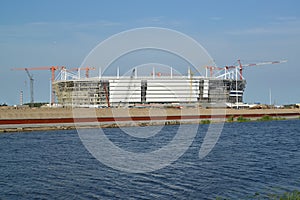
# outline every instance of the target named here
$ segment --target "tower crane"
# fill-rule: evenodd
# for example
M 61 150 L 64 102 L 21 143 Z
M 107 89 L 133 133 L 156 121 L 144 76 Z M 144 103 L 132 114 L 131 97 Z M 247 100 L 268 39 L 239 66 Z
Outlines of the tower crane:
M 34 97 L 33 82 L 34 82 L 33 75 L 29 73 L 28 69 L 26 67 L 25 70 L 29 78 L 30 82 L 30 107 L 33 107 L 34 105 Z
M 243 68 L 246 67 L 258 66 L 262 65 L 277 64 L 283 63 L 287 62 L 287 60 L 271 61 L 262 62 L 254 63 L 243 64 L 242 65 L 241 60 L 237 60 L 238 64 L 239 65 L 233 66 L 225 66 L 226 69 L 234 68 L 239 70 L 239 79 L 241 80 L 245 79 L 243 77 Z
M 39 67 L 25 68 L 14 68 L 11 70 L 25 70 L 30 79 L 30 86 L 32 83 L 32 88 L 31 92 L 32 96 L 31 98 L 32 98 L 31 100 L 33 101 L 33 80 L 32 75 L 29 74 L 29 70 L 50 70 L 51 72 L 51 83 L 53 83 L 55 79 L 55 72 L 56 70 L 60 70 L 66 68 L 63 66 L 47 66 L 43 67 Z M 51 88 L 51 104 L 53 105 L 55 100 L 55 96 L 53 88 Z M 31 80 L 32 78 L 32 82 Z
M 125 95 L 124 102 L 123 101 L 124 106 L 125 106 L 128 99 L 131 88 L 132 83 L 134 76 L 136 72 L 136 68 L 134 68 L 131 73 L 130 76 L 129 82 L 128 83 L 127 90 Z M 121 100 L 118 105 L 119 108 L 121 102 Z M 129 105 L 129 102 L 128 103 Z
M 206 77 L 208 77 L 208 69 L 210 72 L 210 77 L 214 76 L 213 75 L 213 71 L 216 70 L 223 70 L 224 68 L 213 66 L 208 66 L 204 67 L 206 68 Z
M 131 73 L 129 82 L 127 91 L 124 101 L 124 103 L 126 103 L 128 99 L 131 88 L 132 83 L 134 76 L 135 72 L 136 74 L 136 69 L 134 68 Z M 129 102 L 128 103 L 129 105 Z
M 78 71 L 79 73 L 79 70 L 85 70 L 85 74 L 86 78 L 89 78 L 89 72 L 90 70 L 94 70 L 97 68 L 93 67 L 82 67 L 78 68 L 73 68 L 69 70 L 72 71 Z

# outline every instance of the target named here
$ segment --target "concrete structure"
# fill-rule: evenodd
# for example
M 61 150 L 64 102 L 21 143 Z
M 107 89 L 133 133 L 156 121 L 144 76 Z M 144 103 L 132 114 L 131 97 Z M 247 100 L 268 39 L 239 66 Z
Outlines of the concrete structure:
M 194 76 L 166 76 L 152 77 L 154 76 L 140 77 L 133 76 L 125 77 L 120 77 L 101 77 L 85 78 L 66 80 L 56 80 L 52 86 L 55 92 L 57 99 L 57 103 L 66 106 L 108 107 L 112 106 L 114 107 L 147 104 L 175 104 L 211 104 L 220 102 L 225 103 L 234 103 L 243 101 L 243 94 L 246 84 L 245 80 L 223 79 L 210 77 Z

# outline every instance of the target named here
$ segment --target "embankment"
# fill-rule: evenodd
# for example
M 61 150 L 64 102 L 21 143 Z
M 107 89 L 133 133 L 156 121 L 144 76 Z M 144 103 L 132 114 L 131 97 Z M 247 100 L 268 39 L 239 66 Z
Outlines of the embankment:
M 299 118 L 300 114 L 300 109 L 243 109 L 239 110 L 233 109 L 216 109 L 184 108 L 131 108 L 127 109 L 121 108 L 103 108 L 99 109 L 85 108 L 70 109 L 72 108 L 22 108 L 4 107 L 0 109 L 0 132 L 15 132 L 20 131 L 43 130 L 71 129 L 78 128 L 107 127 L 130 126 L 136 126 L 159 125 L 169 124 L 190 123 L 199 123 L 203 120 L 222 121 L 227 121 L 228 118 L 234 119 L 239 117 L 248 118 L 254 120 L 267 115 L 271 117 L 279 117 L 287 119 L 294 118 Z

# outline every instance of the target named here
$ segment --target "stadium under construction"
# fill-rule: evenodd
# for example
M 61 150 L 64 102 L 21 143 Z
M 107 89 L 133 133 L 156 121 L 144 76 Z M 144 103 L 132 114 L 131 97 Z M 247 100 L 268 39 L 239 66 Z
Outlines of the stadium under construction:
M 207 67 L 206 76 L 194 76 L 189 68 L 187 75 L 183 76 L 172 74 L 172 67 L 170 74 L 166 75 L 160 73 L 156 73 L 154 68 L 150 76 L 139 76 L 135 67 L 128 76 L 106 76 L 90 77 L 86 76 L 85 78 L 79 77 L 74 74 L 70 74 L 67 70 L 61 70 L 60 74 L 60 78 L 55 80 L 52 84 L 53 91 L 57 99 L 57 103 L 65 107 L 127 107 L 132 106 L 163 105 L 199 105 L 203 107 L 209 107 L 221 103 L 227 103 L 227 105 L 234 105 L 243 102 L 243 94 L 245 89 L 246 83 L 237 67 L 230 69 L 223 68 L 225 71 L 216 75 L 213 70 L 217 71 L 215 67 Z
M 239 59 L 236 65 L 222 67 L 210 66 L 205 67 L 205 75 L 200 74 L 196 76 L 189 67 L 186 75 L 181 75 L 171 67 L 167 66 L 168 73 L 157 72 L 157 67 L 152 66 L 152 73 L 148 75 L 144 75 L 147 70 L 136 67 L 130 70 L 128 74 L 120 76 L 120 71 L 117 67 L 117 76 L 104 76 L 99 68 L 99 76 L 95 77 L 89 77 L 89 71 L 97 69 L 94 67 L 86 67 L 66 69 L 66 67 L 61 66 L 23 68 L 15 68 L 12 70 L 25 70 L 30 80 L 31 105 L 34 103 L 33 92 L 33 79 L 28 70 L 51 70 L 51 105 L 67 107 L 125 107 L 136 106 L 185 105 L 197 105 L 203 107 L 210 107 L 222 105 L 229 107 L 241 107 L 246 105 L 242 103 L 246 82 L 243 76 L 243 68 L 268 64 L 276 64 L 286 62 L 286 60 L 244 64 L 242 65 Z M 85 78 L 80 76 L 80 70 L 85 70 Z M 23 95 L 21 90 L 20 99 L 20 105 L 22 105 L 23 99 Z M 59 71 L 59 74 L 55 77 L 55 71 Z
M 147 76 L 138 75 L 142 70 L 135 68 L 131 69 L 130 73 L 121 77 L 118 67 L 116 76 L 103 76 L 100 72 L 98 77 L 89 77 L 88 73 L 90 69 L 96 69 L 93 67 L 77 68 L 78 74 L 71 72 L 64 67 L 60 67 L 60 72 L 56 79 L 52 79 L 52 105 L 54 104 L 66 107 L 122 107 L 156 105 L 196 105 L 204 107 L 211 107 L 220 105 L 220 103 L 224 104 L 228 107 L 243 107 L 243 97 L 246 85 L 246 81 L 243 75 L 243 68 L 262 65 L 276 64 L 286 62 L 286 60 L 244 64 L 242 65 L 239 59 L 236 65 L 223 67 L 209 66 L 205 67 L 205 75 L 200 75 L 196 76 L 189 68 L 186 75 L 175 74 L 173 69 L 169 67 L 170 72 L 168 74 L 160 73 L 154 66 L 151 74 Z M 80 70 L 86 70 L 86 75 L 84 78 L 80 76 Z

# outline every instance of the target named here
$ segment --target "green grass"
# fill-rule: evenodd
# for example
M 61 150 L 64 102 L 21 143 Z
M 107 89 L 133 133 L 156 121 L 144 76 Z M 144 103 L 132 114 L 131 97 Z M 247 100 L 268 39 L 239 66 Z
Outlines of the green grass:
M 280 195 L 278 194 L 274 194 L 262 195 L 258 193 L 256 193 L 251 197 L 245 198 L 241 198 L 243 199 L 247 199 L 256 200 L 254 199 L 260 200 L 264 199 L 265 200 L 300 200 L 300 191 L 296 190 L 295 190 L 291 192 L 285 192 L 285 193 Z M 228 200 L 228 198 L 220 197 L 216 197 L 216 200 Z
M 248 118 L 246 118 L 242 117 L 244 116 L 238 116 L 240 117 L 236 118 L 236 122 L 248 122 L 252 120 Z M 235 120 L 234 116 L 231 116 L 227 118 L 227 122 L 232 123 L 230 122 L 235 122 Z
M 165 125 L 180 125 L 180 121 L 165 121 Z
M 280 117 L 276 117 L 275 120 L 286 120 L 286 118 Z
M 259 119 L 256 120 L 259 121 L 267 121 L 282 120 L 286 120 L 286 118 L 280 117 L 274 117 L 267 115 L 265 115 Z
M 231 116 L 227 118 L 227 122 L 234 122 L 234 116 Z
M 210 124 L 212 122 L 209 120 L 201 120 L 201 122 L 199 123 L 204 124 Z
M 268 194 L 267 197 L 262 197 L 259 193 L 255 194 L 256 199 L 261 199 L 278 200 L 300 200 L 300 191 L 295 190 L 291 192 L 285 192 L 285 193 L 280 195 L 278 194 Z
M 252 121 L 248 118 L 244 118 L 243 116 L 239 116 L 237 119 L 237 122 L 247 122 Z
M 256 120 L 259 121 L 270 121 L 274 119 L 272 117 L 268 115 L 265 115 L 259 119 Z
M 282 200 L 300 200 L 300 191 L 294 190 L 296 191 L 291 192 L 287 192 L 278 199 Z

